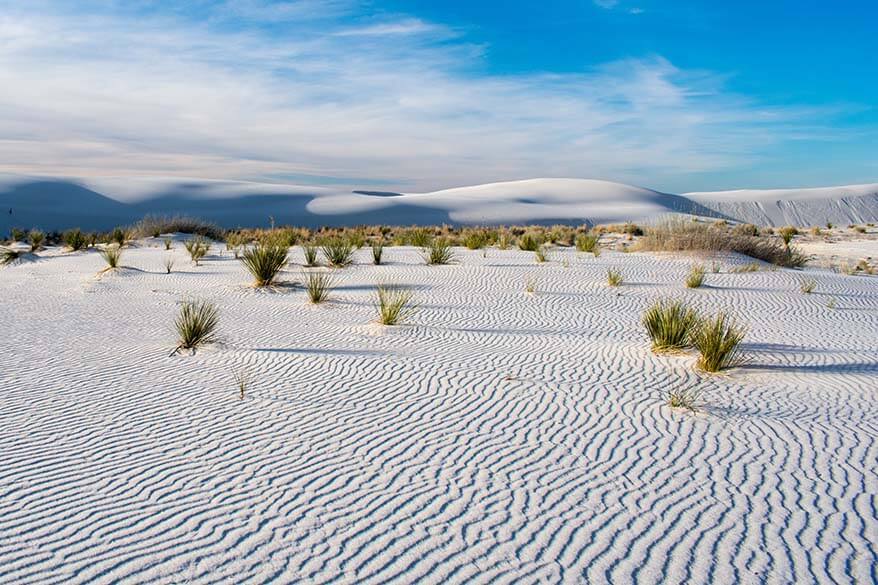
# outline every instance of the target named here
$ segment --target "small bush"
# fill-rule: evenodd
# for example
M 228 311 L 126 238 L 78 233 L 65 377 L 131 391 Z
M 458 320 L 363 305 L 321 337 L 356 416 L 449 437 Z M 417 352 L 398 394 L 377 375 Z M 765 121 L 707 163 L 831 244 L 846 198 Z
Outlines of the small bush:
M 657 352 L 676 351 L 692 346 L 691 335 L 694 329 L 699 323 L 699 317 L 696 311 L 687 307 L 680 301 L 658 301 L 646 310 L 642 318 L 642 322 L 652 342 L 652 349 Z
M 19 251 L 12 248 L 4 247 L 0 247 L 0 265 L 6 266 L 11 265 L 18 261 L 21 257 L 21 253 Z
M 162 234 L 173 233 L 183 233 L 197 235 L 219 241 L 224 239 L 224 230 L 209 222 L 195 218 L 183 216 L 166 216 L 148 215 L 132 227 L 130 236 L 134 238 L 153 237 L 158 237 Z
M 591 233 L 583 233 L 585 234 L 580 234 L 576 237 L 575 242 L 576 249 L 580 252 L 595 253 L 597 249 L 599 239 L 598 235 Z
M 178 336 L 178 345 L 171 354 L 176 353 L 182 349 L 194 350 L 202 345 L 216 341 L 216 331 L 219 320 L 219 312 L 216 306 L 206 301 L 184 301 L 181 306 L 180 311 L 174 323 Z
M 429 246 L 432 240 L 432 235 L 426 228 L 415 228 L 410 231 L 408 235 L 408 240 L 410 245 L 425 248 Z
M 353 261 L 354 246 L 348 240 L 341 238 L 330 238 L 324 242 L 321 249 L 329 264 L 334 267 L 338 268 L 342 268 L 350 265 Z
M 798 235 L 798 230 L 793 226 L 786 226 L 778 229 L 778 234 L 781 238 L 786 248 L 789 248 L 791 242 L 794 236 Z
M 738 365 L 741 360 L 739 345 L 746 333 L 746 329 L 736 323 L 734 319 L 721 312 L 715 318 L 703 320 L 695 329 L 692 335 L 692 345 L 701 353 L 696 365 L 701 369 L 707 372 L 715 372 Z
M 733 267 L 730 271 L 732 273 L 744 273 L 757 272 L 761 270 L 761 265 L 757 262 L 752 262 L 742 265 Z
M 308 244 L 302 246 L 303 250 L 305 265 L 308 267 L 314 267 L 318 265 L 317 257 L 318 253 L 317 247 L 313 245 L 306 245 Z
M 240 259 L 246 269 L 254 278 L 254 286 L 259 287 L 269 286 L 273 284 L 276 277 L 282 268 L 286 265 L 288 258 L 288 250 L 285 246 L 256 244 L 256 246 L 246 249 L 241 255 Z
M 210 245 L 206 240 L 199 236 L 185 241 L 184 245 L 193 263 L 198 266 L 201 259 L 203 259 L 208 253 Z
M 697 411 L 701 404 L 702 390 L 693 387 L 687 388 L 678 388 L 669 390 L 666 395 L 667 403 L 670 407 L 684 409 L 693 412 Z
M 308 272 L 305 277 L 306 283 L 306 289 L 311 303 L 318 304 L 327 300 L 329 293 L 332 289 L 333 278 L 329 274 L 322 272 Z
M 439 238 L 430 243 L 425 255 L 425 260 L 428 265 L 443 265 L 451 263 L 454 259 L 454 253 L 453 249 L 447 240 L 443 238 Z
M 402 323 L 413 315 L 416 309 L 412 303 L 413 293 L 409 290 L 391 285 L 382 285 L 377 287 L 377 297 L 379 316 L 379 321 L 385 325 L 396 325 Z
M 173 240 L 170 238 L 165 238 L 163 241 L 165 251 L 169 251 L 173 249 Z
M 483 249 L 489 242 L 489 234 L 484 230 L 468 230 L 463 233 L 462 242 L 465 247 L 471 250 Z
M 525 233 L 519 238 L 518 243 L 519 249 L 526 251 L 536 252 L 542 243 L 542 240 L 535 234 L 528 232 Z
M 166 273 L 169 274 L 171 273 L 175 263 L 174 257 L 167 255 L 163 261 L 163 265 L 166 270 Z
M 371 245 L 371 252 L 374 265 L 380 265 L 382 262 L 383 251 L 384 247 L 383 243 L 379 242 L 376 242 Z
M 98 251 L 107 264 L 107 270 L 118 269 L 122 254 L 122 250 L 121 246 L 117 244 L 112 244 Z
M 119 246 L 123 246 L 128 239 L 128 232 L 124 229 L 120 227 L 116 227 L 109 233 L 108 243 L 114 243 Z
M 87 247 L 88 241 L 86 237 L 78 227 L 64 232 L 63 237 L 64 242 L 68 248 L 69 248 L 73 251 L 78 251 Z
M 690 271 L 687 276 L 685 282 L 687 288 L 698 288 L 702 286 L 705 276 L 705 269 L 703 265 L 698 264 L 691 267 Z
M 14 227 L 10 229 L 10 234 L 12 242 L 16 242 L 23 241 L 26 235 L 23 229 L 18 228 Z
M 607 271 L 607 282 L 609 286 L 613 287 L 617 287 L 621 285 L 623 281 L 621 271 L 616 268 L 609 268 Z
M 537 263 L 545 263 L 548 259 L 548 248 L 545 246 L 541 246 L 536 249 L 534 253 L 535 255 L 535 259 Z
M 816 286 L 816 281 L 812 279 L 802 279 L 799 283 L 801 292 L 805 294 L 811 294 L 815 290 Z
M 505 250 L 509 248 L 510 244 L 510 238 L 509 234 L 505 231 L 500 233 L 497 241 L 497 245 L 498 249 Z
M 31 252 L 36 252 L 42 249 L 46 239 L 45 233 L 39 230 L 31 230 L 28 234 L 28 240 L 30 244 L 31 248 Z

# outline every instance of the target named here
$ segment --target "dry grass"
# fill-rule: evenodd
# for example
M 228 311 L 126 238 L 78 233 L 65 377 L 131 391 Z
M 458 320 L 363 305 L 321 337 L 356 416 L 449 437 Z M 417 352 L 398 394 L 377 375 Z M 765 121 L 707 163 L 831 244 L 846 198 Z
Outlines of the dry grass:
M 691 337 L 694 330 L 699 326 L 700 318 L 695 310 L 688 308 L 682 301 L 669 301 L 659 300 L 646 310 L 642 318 L 642 322 L 652 342 L 652 351 L 659 352 L 679 351 L 692 345 Z
M 392 285 L 381 285 L 377 287 L 377 303 L 380 323 L 387 325 L 396 325 L 400 324 L 408 319 L 415 313 L 416 309 L 412 302 L 413 294 L 410 290 Z
M 207 301 L 184 301 L 181 306 L 180 311 L 174 323 L 178 336 L 178 345 L 170 355 L 184 349 L 194 350 L 202 345 L 217 341 L 216 332 L 219 320 L 219 312 L 216 306 Z
M 621 271 L 614 267 L 607 269 L 607 282 L 608 286 L 613 287 L 617 287 L 621 285 L 623 281 L 623 277 Z
M 692 343 L 699 352 L 700 356 L 697 362 L 697 368 L 707 372 L 716 372 L 736 366 L 743 360 L 738 347 L 747 332 L 743 326 L 738 325 L 733 318 L 720 311 L 713 319 L 705 319 L 696 328 L 692 335 Z
M 319 304 L 328 300 L 329 294 L 332 289 L 333 279 L 331 275 L 324 272 L 307 272 L 305 275 L 305 283 L 306 289 L 310 302 L 314 304 Z
M 705 276 L 705 270 L 704 266 L 700 264 L 697 264 L 692 266 L 685 280 L 685 284 L 687 288 L 698 288 L 702 286 Z

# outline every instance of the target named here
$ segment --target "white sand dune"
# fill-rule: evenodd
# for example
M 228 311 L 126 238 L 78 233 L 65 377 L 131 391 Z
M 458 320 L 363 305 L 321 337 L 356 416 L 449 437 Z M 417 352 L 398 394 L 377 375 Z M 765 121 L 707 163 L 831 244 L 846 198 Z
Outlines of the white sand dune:
M 386 266 L 367 266 L 367 251 L 358 252 L 358 265 L 339 272 L 332 303 L 310 307 L 301 288 L 254 291 L 237 260 L 214 254 L 196 269 L 176 250 L 179 272 L 163 274 L 164 251 L 145 247 L 126 251 L 122 262 L 132 268 L 95 278 L 103 263 L 96 253 L 61 254 L 0 270 L 0 377 L 0 583 L 282 582 L 433 583 L 585 582 L 590 583 L 866 583 L 875 581 L 878 475 L 878 298 L 873 277 L 852 277 L 811 269 L 818 288 L 811 296 L 799 293 L 799 274 L 786 270 L 708 275 L 708 287 L 692 291 L 681 286 L 690 259 L 607 252 L 598 258 L 557 250 L 551 263 L 536 265 L 531 254 L 519 251 L 459 252 L 459 265 L 427 268 L 414 248 L 388 248 Z M 747 367 L 705 378 L 693 373 L 691 356 L 654 356 L 638 321 L 653 299 L 668 295 L 688 300 L 705 310 L 730 309 L 749 324 Z M 189 356 L 169 357 L 178 302 L 189 295 L 218 303 L 224 343 Z M 386 329 L 373 323 L 373 284 L 394 281 L 412 287 L 421 306 L 411 325 Z M 686 385 L 705 389 L 706 410 L 695 416 L 663 406 L 665 390 Z M 244 401 L 237 398 L 231 368 L 248 367 L 254 379 Z M 627 283 L 617 291 L 603 284 L 608 266 L 619 266 Z M 528 278 L 538 283 L 536 296 L 523 292 Z M 724 266 L 746 260 L 729 256 Z

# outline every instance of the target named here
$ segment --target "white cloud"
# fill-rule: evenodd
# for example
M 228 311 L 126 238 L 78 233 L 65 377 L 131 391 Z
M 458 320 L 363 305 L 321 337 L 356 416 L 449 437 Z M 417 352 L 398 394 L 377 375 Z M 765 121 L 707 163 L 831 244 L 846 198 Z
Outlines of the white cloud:
M 302 175 L 364 179 L 402 188 L 429 189 L 487 181 L 544 176 L 599 177 L 650 183 L 669 175 L 715 171 L 751 163 L 766 148 L 789 136 L 800 137 L 814 131 L 798 121 L 798 111 L 760 107 L 724 92 L 720 76 L 681 70 L 660 57 L 621 61 L 579 74 L 475 75 L 483 48 L 449 36 L 446 29 L 411 17 L 334 21 L 325 19 L 314 0 L 272 6 L 251 1 L 224 4 L 222 10 L 248 11 L 259 22 L 289 19 L 295 30 L 267 33 L 259 27 L 212 26 L 185 19 L 145 15 L 135 18 L 110 11 L 80 16 L 49 10 L 4 9 L 0 24 L 0 172 L 70 175 L 181 175 L 214 178 L 265 178 Z M 307 25 L 313 18 L 324 18 L 319 27 Z M 327 10 L 340 8 L 341 2 L 329 2 Z

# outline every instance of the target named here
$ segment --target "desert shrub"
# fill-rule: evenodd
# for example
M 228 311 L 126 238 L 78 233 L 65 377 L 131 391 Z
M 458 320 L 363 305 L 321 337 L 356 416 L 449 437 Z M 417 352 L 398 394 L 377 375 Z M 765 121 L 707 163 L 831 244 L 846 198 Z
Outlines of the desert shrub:
M 122 254 L 122 247 L 118 244 L 113 244 L 107 246 L 99 251 L 100 255 L 105 261 L 107 265 L 107 270 L 115 269 L 119 267 Z
M 183 349 L 194 350 L 202 345 L 216 341 L 216 331 L 219 320 L 219 312 L 217 307 L 207 301 L 193 301 L 187 300 L 182 303 L 179 313 L 175 320 L 174 325 L 178 335 L 178 344 L 171 355 Z
M 137 238 L 148 237 L 158 237 L 162 234 L 171 233 L 183 233 L 197 235 L 217 241 L 224 240 L 225 231 L 213 223 L 195 218 L 184 216 L 168 216 L 148 215 L 131 227 L 131 237 Z
M 120 227 L 115 227 L 110 233 L 108 239 L 108 243 L 114 243 L 119 246 L 123 246 L 128 239 L 128 232 L 124 229 Z
M 696 412 L 701 404 L 702 391 L 696 387 L 691 387 L 675 388 L 668 390 L 666 396 L 667 404 L 674 408 L 679 408 L 691 411 Z
M 623 228 L 623 233 L 624 233 L 630 236 L 644 236 L 644 230 L 638 225 L 627 221 Z
M 644 237 L 639 242 L 639 249 L 649 251 L 677 251 L 736 252 L 780 266 L 789 267 L 800 267 L 806 264 L 809 258 L 794 247 L 787 247 L 774 239 L 738 234 L 733 230 L 718 228 L 698 222 L 688 222 L 680 218 L 670 218 L 648 228 Z
M 36 252 L 41 250 L 46 240 L 46 234 L 39 230 L 31 230 L 28 234 L 28 240 L 30 244 L 31 248 L 31 252 Z
M 451 263 L 454 259 L 454 251 L 447 239 L 443 238 L 438 238 L 430 243 L 424 254 L 425 260 L 428 265 L 443 265 Z
M 309 267 L 314 267 L 318 265 L 317 259 L 318 251 L 317 246 L 306 244 L 302 246 L 304 255 L 305 265 Z
M 383 243 L 379 242 L 374 242 L 371 246 L 371 253 L 374 265 L 380 265 L 382 262 L 383 251 L 384 247 Z
M 739 345 L 746 333 L 746 328 L 738 325 L 733 318 L 720 311 L 714 318 L 702 320 L 692 333 L 692 345 L 701 353 L 696 366 L 707 372 L 715 372 L 738 365 L 741 360 Z
M 481 249 L 488 245 L 490 239 L 486 230 L 478 229 L 473 229 L 471 230 L 466 230 L 462 235 L 462 242 L 465 247 L 471 250 Z
M 173 240 L 170 238 L 165 238 L 163 241 L 165 251 L 169 251 L 173 249 Z
M 599 238 L 598 235 L 591 233 L 584 233 L 578 235 L 575 240 L 576 249 L 580 252 L 593 253 L 597 250 Z
M 14 227 L 10 229 L 10 234 L 12 242 L 24 241 L 26 235 L 25 231 L 19 228 Z
M 405 241 L 410 245 L 425 248 L 429 245 L 432 240 L 432 235 L 428 229 L 424 228 L 413 228 L 406 233 Z
M 802 279 L 799 283 L 801 292 L 805 294 L 811 294 L 815 290 L 816 286 L 816 281 L 813 279 Z
M 621 271 L 614 267 L 607 269 L 607 282 L 609 286 L 613 287 L 617 287 L 621 285 L 623 281 Z
M 240 257 L 241 262 L 254 279 L 254 286 L 261 287 L 272 285 L 280 270 L 286 265 L 288 258 L 288 250 L 285 246 L 256 244 L 257 245 L 244 250 Z
M 781 238 L 784 244 L 788 249 L 792 240 L 794 236 L 798 235 L 798 230 L 793 226 L 786 226 L 778 229 L 778 234 Z
M 755 237 L 759 235 L 759 229 L 754 224 L 746 223 L 742 223 L 744 224 L 739 224 L 734 227 L 733 230 L 736 235 L 746 236 L 750 236 Z
M 833 229 L 834 225 L 830 222 L 827 222 L 826 224 L 826 228 L 830 230 Z
M 413 315 L 416 309 L 412 303 L 413 293 L 409 290 L 392 285 L 381 285 L 377 287 L 377 304 L 379 315 L 379 321 L 385 325 L 396 325 L 402 323 Z
M 171 273 L 175 263 L 173 256 L 167 255 L 163 260 L 163 266 L 165 269 L 167 274 Z
M 862 226 L 855 226 L 854 229 L 855 232 L 862 234 L 866 233 L 866 228 Z
M 185 248 L 189 254 L 192 261 L 197 267 L 201 259 L 202 259 L 208 254 L 210 243 L 200 236 L 185 241 L 184 244 Z
M 542 244 L 542 239 L 537 235 L 531 232 L 525 232 L 518 240 L 519 249 L 526 251 L 536 252 Z
M 541 246 L 536 249 L 534 253 L 535 255 L 535 259 L 537 263 L 545 263 L 548 259 L 548 248 L 545 246 Z
M 358 229 L 351 232 L 347 235 L 347 239 L 349 243 L 353 246 L 355 250 L 364 247 L 366 243 L 366 235 L 362 229 Z
M 240 255 L 241 248 L 247 244 L 248 240 L 241 232 L 227 232 L 225 240 L 227 250 L 232 252 L 235 258 L 238 259 Z
M 510 242 L 511 238 L 508 232 L 504 230 L 500 232 L 497 242 L 497 247 L 502 250 L 507 250 L 510 246 Z
M 68 248 L 69 248 L 73 251 L 78 251 L 87 247 L 88 241 L 86 237 L 79 228 L 76 228 L 65 231 L 63 235 L 64 242 Z
M 699 323 L 699 317 L 696 311 L 687 307 L 682 301 L 669 301 L 659 300 L 647 309 L 642 318 L 642 322 L 652 342 L 652 349 L 657 352 L 670 351 L 676 351 L 691 346 L 691 336 L 694 329 Z
M 700 264 L 697 264 L 692 266 L 685 280 L 686 287 L 691 288 L 698 288 L 702 286 L 705 276 L 705 270 L 704 266 Z
M 330 265 L 337 268 L 342 268 L 351 264 L 353 260 L 354 246 L 346 239 L 338 237 L 334 237 L 324 241 L 321 248 L 325 257 Z
M 0 247 L 0 265 L 7 266 L 13 264 L 18 261 L 21 257 L 21 252 L 15 249 L 7 247 Z
M 818 226 L 813 226 L 810 228 L 810 232 L 812 236 L 818 236 L 822 235 L 822 231 L 821 230 Z
M 732 273 L 742 273 L 757 272 L 761 270 L 761 265 L 757 262 L 751 262 L 746 264 L 733 267 L 730 271 Z
M 318 304 L 327 300 L 329 294 L 332 289 L 333 279 L 331 275 L 324 272 L 308 272 L 305 277 L 306 290 L 311 303 Z

